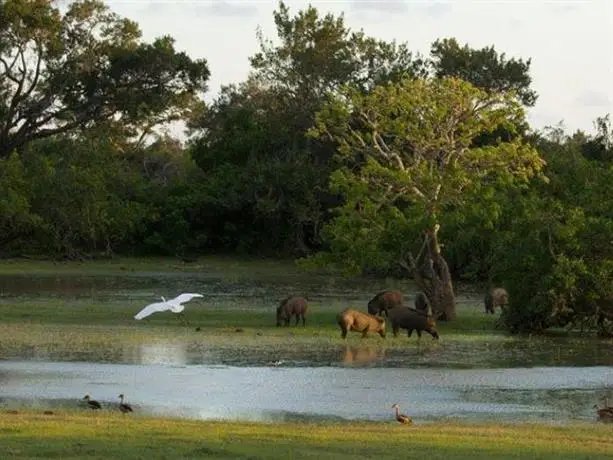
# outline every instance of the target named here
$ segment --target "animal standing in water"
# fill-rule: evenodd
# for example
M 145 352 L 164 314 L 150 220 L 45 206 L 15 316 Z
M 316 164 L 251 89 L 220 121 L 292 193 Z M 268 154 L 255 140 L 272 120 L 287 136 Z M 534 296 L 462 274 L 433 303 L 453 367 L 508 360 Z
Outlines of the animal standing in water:
M 395 411 L 395 418 L 399 423 L 407 425 L 411 425 L 413 423 L 411 417 L 408 416 L 399 412 L 399 408 L 398 404 L 395 404 L 391 407 L 396 410 Z
M 133 411 L 132 407 L 128 404 L 124 402 L 124 395 L 122 394 L 119 395 L 120 401 L 119 408 L 122 413 L 124 413 L 133 412 Z
M 83 398 L 87 403 L 88 407 L 94 410 L 96 410 L 101 409 L 101 405 L 98 401 L 91 399 L 91 398 L 89 394 L 86 394 Z
M 203 294 L 191 293 L 184 293 L 172 299 L 168 300 L 161 296 L 163 302 L 159 302 L 150 304 L 145 307 L 134 316 L 134 319 L 140 320 L 154 313 L 166 311 L 170 310 L 172 312 L 178 314 L 179 318 L 183 321 L 185 325 L 189 324 L 183 312 L 185 307 L 182 304 L 191 300 L 197 297 L 203 297 Z

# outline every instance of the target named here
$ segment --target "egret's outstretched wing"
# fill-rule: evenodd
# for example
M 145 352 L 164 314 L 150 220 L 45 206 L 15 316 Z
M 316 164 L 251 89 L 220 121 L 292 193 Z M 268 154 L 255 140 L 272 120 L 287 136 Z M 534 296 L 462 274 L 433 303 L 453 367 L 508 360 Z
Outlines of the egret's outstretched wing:
M 134 316 L 134 319 L 140 320 L 156 312 L 159 312 L 168 310 L 172 307 L 166 302 L 156 302 L 158 303 L 153 303 L 145 307 Z
M 194 293 L 183 293 L 173 299 L 167 301 L 176 304 L 181 304 L 189 301 L 197 297 L 203 297 L 203 295 L 202 294 Z

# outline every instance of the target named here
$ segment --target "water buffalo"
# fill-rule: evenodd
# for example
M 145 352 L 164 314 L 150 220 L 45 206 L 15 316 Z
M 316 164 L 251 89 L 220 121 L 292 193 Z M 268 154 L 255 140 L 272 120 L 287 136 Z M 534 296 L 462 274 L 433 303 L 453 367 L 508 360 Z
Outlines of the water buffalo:
M 411 337 L 412 331 L 416 330 L 419 338 L 421 338 L 421 332 L 424 331 L 430 334 L 434 339 L 438 339 L 439 335 L 436 329 L 436 323 L 432 316 L 408 307 L 398 307 L 391 311 L 389 316 L 394 336 L 397 337 L 400 328 L 408 330 L 408 337 Z
M 387 317 L 388 315 L 388 311 L 403 304 L 403 296 L 401 292 L 394 290 L 387 290 L 379 293 L 372 299 L 368 303 L 368 312 L 372 315 L 382 314 L 383 311 Z
M 301 317 L 304 327 L 306 325 L 307 301 L 304 297 L 297 297 L 291 296 L 281 301 L 281 302 L 276 311 L 276 325 L 280 326 L 282 322 L 288 327 L 292 316 L 295 316 L 296 320 L 295 325 L 297 326 Z
M 385 319 L 380 317 L 350 309 L 345 309 L 337 315 L 337 322 L 342 331 L 341 337 L 345 339 L 348 331 L 362 332 L 362 338 L 367 336 L 368 332 L 378 333 L 384 339 L 386 335 L 386 326 Z
M 485 309 L 485 314 L 489 313 L 494 314 L 495 310 L 498 306 L 502 308 L 509 304 L 508 303 L 509 297 L 507 291 L 503 288 L 494 288 L 487 293 L 484 299 Z

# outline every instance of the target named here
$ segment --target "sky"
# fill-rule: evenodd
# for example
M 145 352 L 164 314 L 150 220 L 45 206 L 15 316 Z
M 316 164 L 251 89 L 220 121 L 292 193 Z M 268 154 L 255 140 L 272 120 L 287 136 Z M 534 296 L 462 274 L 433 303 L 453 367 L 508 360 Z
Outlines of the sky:
M 430 46 L 436 39 L 454 37 L 461 43 L 476 48 L 493 45 L 498 52 L 504 52 L 509 57 L 531 59 L 532 87 L 540 94 L 536 105 L 527 112 L 533 127 L 539 129 L 561 123 L 570 132 L 580 129 L 592 133 L 595 119 L 613 111 L 613 0 L 548 0 L 519 1 L 473 0 L 314 0 L 310 1 L 286 0 L 292 15 L 311 4 L 323 15 L 328 12 L 345 15 L 345 23 L 353 30 L 363 29 L 367 35 L 389 41 L 406 42 L 412 51 L 428 55 Z M 255 33 L 259 25 L 267 38 L 276 39 L 272 13 L 278 6 L 277 0 L 105 0 L 114 12 L 138 22 L 147 41 L 161 35 L 172 35 L 176 40 L 176 49 L 187 52 L 192 58 L 207 58 L 211 72 L 207 100 L 214 98 L 221 85 L 243 81 L 250 71 L 248 57 L 259 51 Z

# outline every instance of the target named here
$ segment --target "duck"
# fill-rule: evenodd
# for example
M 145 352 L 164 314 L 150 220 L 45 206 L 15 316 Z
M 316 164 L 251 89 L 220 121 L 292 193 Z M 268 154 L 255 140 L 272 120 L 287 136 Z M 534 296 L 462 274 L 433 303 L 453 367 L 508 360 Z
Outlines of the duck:
M 101 405 L 98 401 L 91 399 L 90 395 L 88 394 L 86 394 L 83 398 L 87 403 L 88 407 L 89 407 L 94 410 L 101 409 Z
M 608 406 L 605 400 L 605 407 L 601 408 L 596 405 L 593 406 L 594 409 L 596 409 L 597 415 L 599 420 L 605 422 L 613 422 L 613 407 Z
M 398 404 L 396 404 L 392 405 L 392 408 L 395 409 L 395 417 L 398 422 L 402 424 L 409 425 L 413 424 L 412 418 L 406 415 L 399 412 L 399 408 Z
M 120 401 L 119 408 L 122 413 L 134 412 L 131 406 L 129 404 L 125 403 L 124 402 L 124 396 L 123 394 L 119 394 Z

